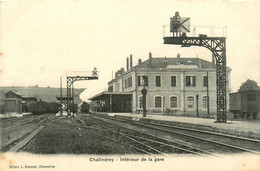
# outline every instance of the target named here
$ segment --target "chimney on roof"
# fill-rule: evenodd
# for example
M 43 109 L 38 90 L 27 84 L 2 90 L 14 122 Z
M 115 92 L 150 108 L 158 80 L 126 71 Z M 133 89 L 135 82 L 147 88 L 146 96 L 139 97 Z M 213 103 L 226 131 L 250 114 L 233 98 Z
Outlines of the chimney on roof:
M 165 57 L 165 58 L 163 62 L 166 63 L 168 63 L 166 56 Z
M 123 67 L 115 73 L 115 78 L 119 77 L 119 76 L 123 75 L 124 71 L 124 68 Z
M 132 58 L 132 54 L 130 54 L 130 68 L 131 70 L 133 65 L 132 64 L 133 61 Z
M 149 64 L 153 63 L 152 62 L 152 54 L 153 53 L 149 52 Z
M 180 54 L 178 52 L 177 56 L 177 60 L 180 60 Z
M 127 56 L 126 63 L 126 69 L 128 72 L 129 68 L 129 58 Z
M 142 62 L 142 59 L 139 58 L 138 60 L 138 64 L 139 66 Z
M 213 53 L 212 56 L 212 64 L 215 65 L 215 58 Z

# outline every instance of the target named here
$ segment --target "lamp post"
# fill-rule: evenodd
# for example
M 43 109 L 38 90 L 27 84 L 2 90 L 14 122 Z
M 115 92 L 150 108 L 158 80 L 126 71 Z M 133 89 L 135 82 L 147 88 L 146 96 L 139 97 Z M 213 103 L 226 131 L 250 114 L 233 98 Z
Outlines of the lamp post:
M 198 106 L 199 96 L 197 91 L 196 98 L 196 111 L 197 117 L 199 117 L 199 113 Z
M 208 70 L 207 73 L 207 113 L 209 117 L 209 82 L 208 79 L 209 81 L 208 74 Z
M 143 95 L 143 117 L 146 117 L 146 100 L 147 88 L 146 90 L 145 85 L 146 79 L 145 81 L 145 76 L 143 76 L 143 90 L 142 88 L 141 92 Z

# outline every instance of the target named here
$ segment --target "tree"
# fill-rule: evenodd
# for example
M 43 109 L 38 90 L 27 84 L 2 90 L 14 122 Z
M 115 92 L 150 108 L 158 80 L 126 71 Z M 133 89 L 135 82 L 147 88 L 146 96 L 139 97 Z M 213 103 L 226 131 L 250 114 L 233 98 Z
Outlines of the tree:
M 241 91 L 252 90 L 260 90 L 260 88 L 257 84 L 257 82 L 249 79 L 245 82 L 243 83 L 242 84 L 239 89 L 238 91 L 241 92 Z

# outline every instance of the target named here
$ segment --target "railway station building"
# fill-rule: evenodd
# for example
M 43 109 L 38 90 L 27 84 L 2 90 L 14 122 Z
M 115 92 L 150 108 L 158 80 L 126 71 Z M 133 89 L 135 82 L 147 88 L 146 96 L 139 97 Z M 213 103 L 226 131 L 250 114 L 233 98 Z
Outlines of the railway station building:
M 176 57 L 152 57 L 152 53 L 149 53 L 149 58 L 143 62 L 139 58 L 137 66 L 132 66 L 133 58 L 131 54 L 126 60 L 126 71 L 123 67 L 115 73 L 115 78 L 108 82 L 108 91 L 100 93 L 90 98 L 90 100 L 100 103 L 99 111 L 108 112 L 125 112 L 140 113 L 143 109 L 142 103 L 143 97 L 141 90 L 145 87 L 147 89 L 146 104 L 147 113 L 161 114 L 165 113 L 184 114 L 194 114 L 195 116 L 197 109 L 201 115 L 201 113 L 207 113 L 208 105 L 210 113 L 217 113 L 216 75 L 216 67 L 214 58 L 212 56 L 212 61 L 208 61 L 198 58 L 192 58 L 182 57 L 178 53 Z M 230 75 L 231 69 L 227 67 L 226 72 L 227 70 L 227 112 L 229 105 L 230 81 Z M 208 102 L 207 97 L 209 97 L 209 105 Z

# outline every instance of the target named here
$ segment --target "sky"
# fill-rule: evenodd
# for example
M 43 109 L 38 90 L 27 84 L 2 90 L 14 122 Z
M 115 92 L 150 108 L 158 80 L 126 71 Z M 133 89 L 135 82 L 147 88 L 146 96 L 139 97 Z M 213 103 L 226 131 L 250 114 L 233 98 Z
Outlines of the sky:
M 197 0 L 157 0 L 74 0 L 5 0 L 1 2 L 0 21 L 0 86 L 32 86 L 37 84 L 41 87 L 60 87 L 60 76 L 63 80 L 63 87 L 66 87 L 66 73 L 73 71 L 84 71 L 91 76 L 91 72 L 95 66 L 99 72 L 99 80 L 75 82 L 74 88 L 87 88 L 80 97 L 84 100 L 106 89 L 108 81 L 112 80 L 112 72 L 114 73 L 122 67 L 126 68 L 126 59 L 132 53 L 134 66 L 140 57 L 143 61 L 147 59 L 150 51 L 154 57 L 176 57 L 178 52 L 183 57 L 197 57 L 211 61 L 211 52 L 203 47 L 182 48 L 177 45 L 163 45 L 163 25 L 169 25 L 170 19 L 177 10 L 182 17 L 190 17 L 191 25 L 211 25 L 217 27 L 227 26 L 227 66 L 231 68 L 231 91 L 236 92 L 240 85 L 248 79 L 255 80 L 260 86 L 260 24 L 259 20 L 260 14 L 260 1 L 256 0 L 241 1 L 231 1 L 227 0 L 219 1 Z

